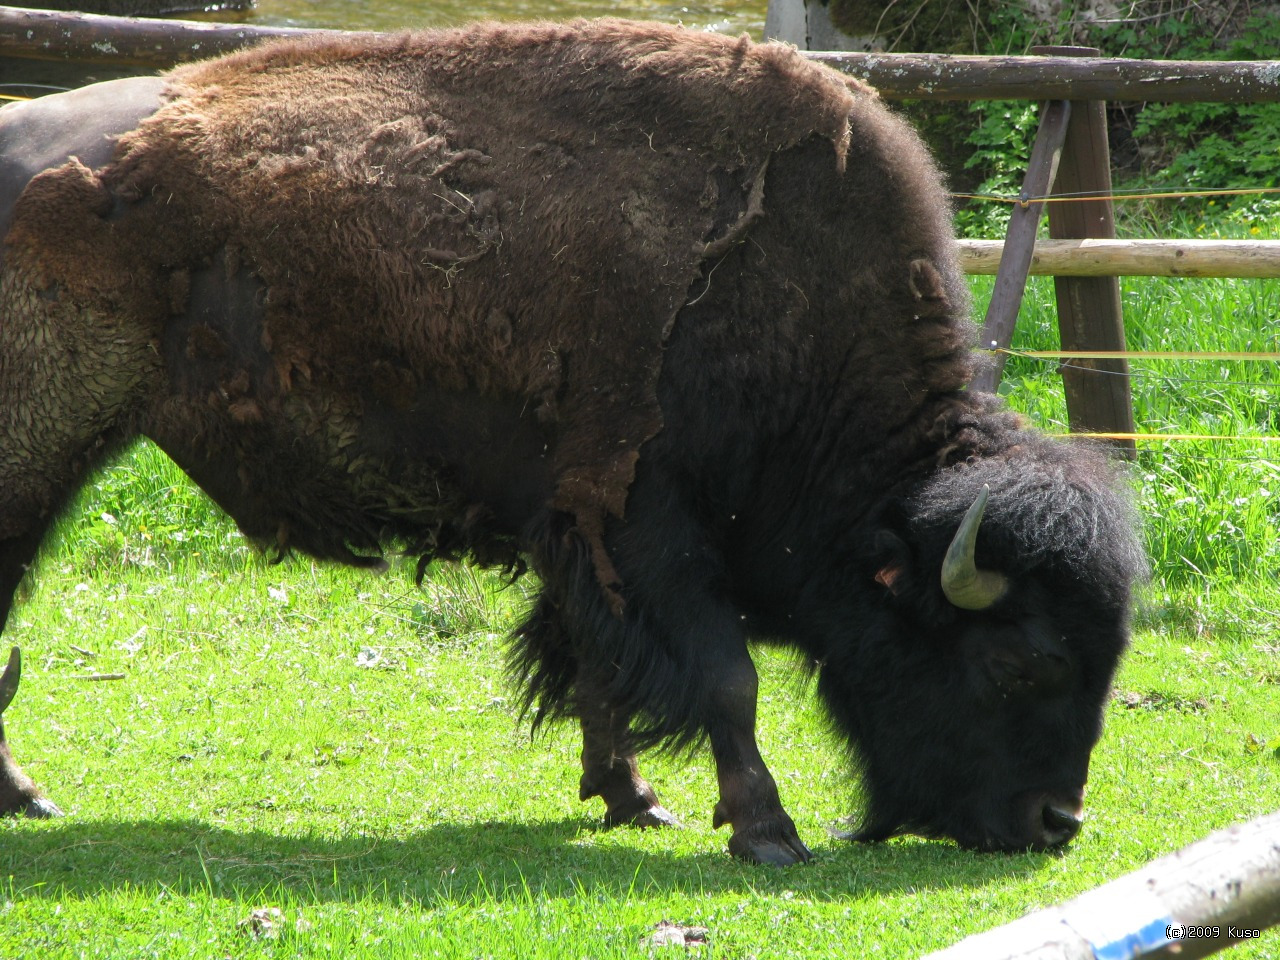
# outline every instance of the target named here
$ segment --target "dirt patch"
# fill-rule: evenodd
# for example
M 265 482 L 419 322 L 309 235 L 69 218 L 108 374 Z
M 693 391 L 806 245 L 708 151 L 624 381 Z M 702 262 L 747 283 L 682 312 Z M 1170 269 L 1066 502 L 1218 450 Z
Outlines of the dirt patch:
M 1112 695 L 1112 701 L 1127 709 L 1139 709 L 1157 711 L 1171 710 L 1182 713 L 1201 713 L 1209 710 L 1210 702 L 1207 698 L 1190 699 L 1157 691 L 1140 692 L 1115 690 Z

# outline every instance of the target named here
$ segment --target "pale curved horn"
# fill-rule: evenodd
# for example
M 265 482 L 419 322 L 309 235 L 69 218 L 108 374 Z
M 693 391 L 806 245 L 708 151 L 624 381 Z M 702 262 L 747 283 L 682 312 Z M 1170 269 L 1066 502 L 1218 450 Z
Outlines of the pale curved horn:
M 967 610 L 983 610 L 997 602 L 1008 590 L 1008 578 L 1002 573 L 978 569 L 975 560 L 975 549 L 978 530 L 990 493 L 989 486 L 985 484 L 981 492 L 966 513 L 949 547 L 942 566 L 941 583 L 944 594 L 954 606 Z
M 11 649 L 7 665 L 0 675 L 0 714 L 6 709 L 16 693 L 20 678 L 21 669 L 20 650 L 16 646 Z

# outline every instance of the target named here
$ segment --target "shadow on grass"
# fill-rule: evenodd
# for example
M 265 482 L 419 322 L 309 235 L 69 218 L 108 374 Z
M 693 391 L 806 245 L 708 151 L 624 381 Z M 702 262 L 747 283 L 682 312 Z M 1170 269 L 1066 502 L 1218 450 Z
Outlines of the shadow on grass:
M 583 896 L 626 899 L 632 896 L 799 893 L 811 898 L 837 900 L 991 883 L 1036 873 L 1056 854 L 973 854 L 943 843 L 907 842 L 867 845 L 832 840 L 816 848 L 817 859 L 805 866 L 780 869 L 737 863 L 720 847 L 714 851 L 676 852 L 596 842 L 601 835 L 591 822 L 577 818 L 545 823 L 483 823 L 434 825 L 404 838 L 293 836 L 261 831 L 217 828 L 198 821 L 62 821 L 52 826 L 0 823 L 0 890 L 12 897 L 91 897 L 116 890 L 165 889 L 171 893 L 254 900 L 266 895 L 294 901 L 469 903 Z

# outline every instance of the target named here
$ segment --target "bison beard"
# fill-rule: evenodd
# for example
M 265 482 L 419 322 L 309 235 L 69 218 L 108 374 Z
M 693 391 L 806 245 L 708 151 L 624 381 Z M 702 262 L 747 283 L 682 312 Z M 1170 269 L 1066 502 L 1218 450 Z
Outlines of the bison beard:
M 733 854 L 779 864 L 809 859 L 754 741 L 756 678 L 746 638 L 799 649 L 865 780 L 865 840 L 909 830 L 983 848 L 1051 847 L 1073 836 L 1110 678 L 1125 644 L 1130 583 L 1143 567 L 1131 516 L 1103 455 L 1029 432 L 992 397 L 969 392 L 972 333 L 942 185 L 922 145 L 868 90 L 781 47 L 620 20 L 283 43 L 178 70 L 167 81 L 132 80 L 0 111 L 0 309 L 0 623 L 54 513 L 106 453 L 137 434 L 152 437 L 259 542 L 373 567 L 386 547 L 538 571 L 544 589 L 514 641 L 510 668 L 536 721 L 571 715 L 583 726 L 581 797 L 602 796 L 609 824 L 674 823 L 638 770 L 637 749 L 710 742 L 720 785 L 715 824 L 731 823 Z M 944 587 L 940 572 L 957 528 L 984 490 L 990 493 L 972 561 Z M 0 812 L 20 811 L 38 795 L 2 749 Z

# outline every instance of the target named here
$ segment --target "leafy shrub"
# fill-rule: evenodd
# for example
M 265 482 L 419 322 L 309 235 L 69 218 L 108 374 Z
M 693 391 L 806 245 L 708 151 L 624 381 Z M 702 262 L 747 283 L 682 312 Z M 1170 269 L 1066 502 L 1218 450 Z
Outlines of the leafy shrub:
M 1280 186 L 1280 104 L 1203 103 L 1110 104 L 1108 113 L 1117 186 L 1162 191 L 1189 191 L 1230 188 L 1272 188 Z M 1056 19 L 1037 19 L 1020 3 L 999 4 L 972 13 L 973 53 L 1019 54 L 1038 44 L 1085 44 L 1099 48 L 1104 56 L 1193 60 L 1272 60 L 1280 49 L 1280 16 L 1251 13 L 1251 4 L 1177 4 L 1154 0 L 1140 0 L 1116 20 L 1091 19 L 1085 3 L 1062 2 Z M 981 194 L 1017 194 L 1036 128 L 1038 104 L 1019 101 L 936 105 L 909 111 L 947 167 L 956 190 Z M 997 236 L 1003 233 L 1009 210 L 1006 205 L 966 201 L 960 208 L 958 219 L 962 233 L 972 236 Z M 1269 218 L 1280 208 L 1280 200 L 1254 195 L 1216 202 L 1214 213 L 1241 217 L 1240 208 L 1247 207 L 1246 222 Z M 1182 201 L 1184 209 L 1202 214 L 1211 208 L 1207 198 Z M 1158 220 L 1168 216 L 1170 203 L 1143 211 Z
M 1029 101 L 982 101 L 968 105 L 969 115 L 978 122 L 964 141 L 973 149 L 965 164 L 966 170 L 978 170 L 983 178 L 971 191 L 977 195 L 1016 195 L 1021 187 L 1039 120 L 1039 104 Z M 966 200 L 959 205 L 956 216 L 958 230 L 963 235 L 973 237 L 999 237 L 1004 235 L 1012 207 L 1008 204 L 978 200 Z
M 1187 191 L 1216 188 L 1280 186 L 1280 103 L 1248 104 L 1199 103 L 1147 104 L 1137 115 L 1131 134 L 1138 143 L 1141 182 L 1149 185 Z M 1191 30 L 1187 21 L 1169 18 L 1150 31 L 1127 25 L 1114 34 L 1132 56 L 1162 56 L 1174 40 L 1178 59 L 1219 59 L 1242 60 L 1274 58 L 1280 50 L 1280 18 L 1258 15 L 1248 20 L 1238 35 L 1226 46 L 1219 46 L 1212 35 Z M 1233 202 L 1256 203 L 1256 198 Z

